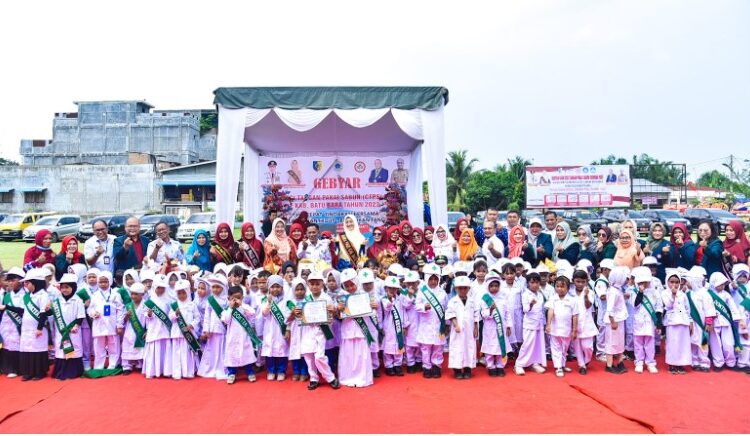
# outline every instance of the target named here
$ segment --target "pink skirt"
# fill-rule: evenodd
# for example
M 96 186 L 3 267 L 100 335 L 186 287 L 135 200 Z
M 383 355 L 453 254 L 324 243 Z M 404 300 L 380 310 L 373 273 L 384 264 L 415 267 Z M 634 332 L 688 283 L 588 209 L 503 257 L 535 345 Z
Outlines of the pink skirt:
M 682 366 L 687 366 L 692 364 L 691 336 L 689 330 L 689 326 L 685 325 L 671 325 L 667 327 L 667 337 L 665 361 L 667 365 Z
M 148 377 L 152 377 L 171 376 L 172 370 L 172 362 L 171 339 L 160 339 L 146 344 L 144 351 L 143 366 L 142 373 Z
M 365 387 L 373 384 L 373 370 L 370 349 L 365 338 L 358 338 L 354 339 L 343 339 L 340 345 L 338 367 L 339 380 L 342 385 L 353 387 Z
M 172 377 L 177 379 L 182 378 L 192 378 L 195 376 L 198 366 L 198 356 L 192 349 L 188 343 L 184 338 L 172 338 Z
M 223 363 L 225 335 L 213 333 L 208 337 L 198 369 L 197 376 L 208 378 L 215 378 L 218 380 L 226 380 L 227 377 L 225 368 Z
M 606 323 L 605 332 L 605 353 L 611 355 L 615 355 L 623 353 L 625 348 L 625 323 L 621 321 L 617 323 L 617 329 L 613 331 L 609 322 Z

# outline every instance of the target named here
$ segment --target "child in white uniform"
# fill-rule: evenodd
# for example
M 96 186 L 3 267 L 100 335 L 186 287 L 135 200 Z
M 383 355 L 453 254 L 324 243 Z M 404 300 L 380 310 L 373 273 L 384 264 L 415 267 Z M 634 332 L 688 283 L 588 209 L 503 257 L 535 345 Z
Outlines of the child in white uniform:
M 546 331 L 550 336 L 550 346 L 553 363 L 557 377 L 563 377 L 565 372 L 570 372 L 570 370 L 566 365 L 566 360 L 569 346 L 571 342 L 577 338 L 578 330 L 578 321 L 579 305 L 577 297 L 569 294 L 570 282 L 567 277 L 561 276 L 556 279 L 555 284 L 556 294 L 552 295 L 546 304 L 548 310 Z
M 445 315 L 446 321 L 450 321 L 452 326 L 449 344 L 449 368 L 453 368 L 455 379 L 469 379 L 471 375 L 471 369 L 476 367 L 476 340 L 478 336 L 478 329 L 479 313 L 476 300 L 468 296 L 471 285 L 470 279 L 464 275 L 456 278 L 454 283 L 457 294 L 448 302 Z
M 197 335 L 200 330 L 200 313 L 195 301 L 190 301 L 189 295 L 190 283 L 186 280 L 179 280 L 175 286 L 177 301 L 172 302 L 170 306 L 169 318 L 173 324 L 170 333 L 172 354 L 171 358 L 172 368 L 172 378 L 178 380 L 182 378 L 194 378 L 199 365 L 198 353 L 200 349 L 200 345 L 197 339 Z

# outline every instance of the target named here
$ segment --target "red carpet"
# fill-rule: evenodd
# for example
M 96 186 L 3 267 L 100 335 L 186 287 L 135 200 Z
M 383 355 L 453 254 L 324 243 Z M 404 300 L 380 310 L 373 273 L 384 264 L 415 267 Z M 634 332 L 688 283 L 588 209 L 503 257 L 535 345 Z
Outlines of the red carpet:
M 315 392 L 307 392 L 305 382 L 268 382 L 261 377 L 252 385 L 243 379 L 232 386 L 213 380 L 146 380 L 139 375 L 119 376 L 96 380 L 22 382 L 18 379 L 1 378 L 0 429 L 1 433 L 90 433 L 94 432 L 139 433 L 480 433 L 587 433 L 714 432 L 743 433 L 750 429 L 750 420 L 744 406 L 750 379 L 747 375 L 727 371 L 717 374 L 690 373 L 676 377 L 665 372 L 655 375 L 630 373 L 619 376 L 604 373 L 599 361 L 586 377 L 573 372 L 560 380 L 549 371 L 542 375 L 530 373 L 523 377 L 508 374 L 505 378 L 489 378 L 484 368 L 477 369 L 472 380 L 454 380 L 446 370 L 441 380 L 427 380 L 418 375 L 408 375 L 402 378 L 380 377 L 372 388 L 361 389 L 343 388 L 336 392 L 324 384 Z

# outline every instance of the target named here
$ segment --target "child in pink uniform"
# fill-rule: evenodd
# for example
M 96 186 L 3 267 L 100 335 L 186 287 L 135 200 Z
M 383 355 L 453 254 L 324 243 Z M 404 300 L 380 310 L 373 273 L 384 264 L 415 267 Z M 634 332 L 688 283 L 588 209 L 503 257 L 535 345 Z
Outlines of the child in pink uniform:
M 227 379 L 226 370 L 224 364 L 224 351 L 226 329 L 224 324 L 221 320 L 221 315 L 228 305 L 227 296 L 227 282 L 225 277 L 221 275 L 217 275 L 207 279 L 211 289 L 211 294 L 207 299 L 207 303 L 203 319 L 202 333 L 201 338 L 206 343 L 203 349 L 203 353 L 198 370 L 198 376 L 220 380 Z
M 338 367 L 340 384 L 351 387 L 365 387 L 373 384 L 373 375 L 370 348 L 372 341 L 372 334 L 365 322 L 357 322 L 355 318 L 347 317 L 341 320 L 341 344 L 339 352 L 339 362 Z M 345 295 L 361 294 L 365 292 L 359 288 L 357 281 L 357 272 L 350 268 L 341 272 L 341 281 Z M 340 314 L 344 313 L 346 307 L 344 298 L 338 301 L 338 309 Z
M 687 296 L 680 288 L 682 280 L 676 270 L 666 269 L 666 282 L 668 289 L 663 291 L 662 295 L 665 311 L 664 322 L 667 332 L 666 352 L 665 361 L 669 368 L 669 372 L 673 374 L 685 374 L 685 366 L 690 365 L 692 361 L 691 350 L 691 332 L 694 327 L 690 315 L 690 308 Z
M 597 298 L 596 292 L 589 284 L 588 274 L 584 271 L 578 270 L 573 273 L 574 293 L 578 303 L 578 329 L 576 337 L 572 340 L 571 345 L 574 351 L 579 368 L 579 373 L 583 375 L 587 374 L 587 367 L 592 358 L 594 348 L 594 339 L 597 335 L 598 331 L 593 314 L 594 304 Z
M 417 338 L 419 327 L 419 316 L 414 305 L 418 291 L 420 281 L 418 272 L 413 271 L 409 271 L 405 273 L 404 284 L 406 288 L 406 293 L 402 299 L 406 327 L 405 334 L 405 356 L 407 368 L 407 373 L 415 373 L 421 369 L 421 353 Z
M 563 377 L 565 372 L 571 371 L 566 365 L 567 354 L 571 342 L 577 338 L 578 330 L 578 320 L 579 306 L 577 297 L 569 293 L 570 282 L 566 276 L 559 276 L 555 281 L 555 292 L 546 303 L 547 310 L 547 325 L 545 330 L 550 336 L 550 350 L 557 377 Z
M 199 365 L 198 352 L 191 344 L 198 346 L 196 333 L 200 330 L 200 314 L 195 301 L 190 301 L 189 294 L 190 283 L 186 280 L 179 280 L 175 286 L 177 300 L 170 305 L 169 317 L 172 324 L 170 333 L 172 353 L 172 379 L 194 378 Z M 183 332 L 180 325 L 183 321 L 188 330 L 187 334 Z
M 512 350 L 511 343 L 513 320 L 513 311 L 506 295 L 500 291 L 501 278 L 497 275 L 492 274 L 487 277 L 485 284 L 487 289 L 485 293 L 479 296 L 480 306 L 480 314 L 484 321 L 481 346 L 481 350 L 484 355 L 489 375 L 493 377 L 505 377 L 504 367 L 507 362 L 507 353 Z
M 623 293 L 623 288 L 628 282 L 630 270 L 626 267 L 615 267 L 611 272 L 609 278 L 610 286 L 607 292 L 606 299 L 607 303 L 605 315 L 605 321 L 607 324 L 605 331 L 605 349 L 607 364 L 605 371 L 616 374 L 621 374 L 627 372 L 623 362 L 624 358 L 623 354 L 625 349 L 625 321 L 628 317 L 627 309 Z
M 439 285 L 442 270 L 435 264 L 429 264 L 424 267 L 425 284 L 420 288 L 415 301 L 415 309 L 419 315 L 419 323 L 417 341 L 420 346 L 423 369 L 423 377 L 428 378 L 440 378 L 443 359 L 443 349 L 445 342 L 445 307 L 447 299 L 447 294 Z
M 290 331 L 286 328 L 291 312 L 287 306 L 284 296 L 284 279 L 277 275 L 273 275 L 268 278 L 269 294 L 261 299 L 260 305 L 263 318 L 263 336 L 262 355 L 266 357 L 266 362 L 268 370 L 267 380 L 271 381 L 275 380 L 284 381 L 288 364 Z
M 145 345 L 145 321 L 146 308 L 143 302 L 145 287 L 140 283 L 134 283 L 130 288 L 130 298 L 134 305 L 130 308 L 125 306 L 123 312 L 124 334 L 123 334 L 121 355 L 123 372 L 124 375 L 129 375 L 134 370 L 141 372 L 143 365 L 143 356 Z M 144 336 L 139 339 L 136 330 L 140 331 Z M 131 309 L 135 312 L 131 314 Z
M 391 376 L 403 376 L 403 357 L 405 350 L 405 330 L 409 328 L 408 322 L 403 305 L 403 300 L 409 297 L 401 296 L 401 286 L 397 277 L 393 276 L 388 276 L 384 283 L 386 294 L 381 300 L 383 332 L 384 333 L 382 346 L 385 371 L 386 375 Z
M 252 306 L 243 303 L 244 291 L 240 286 L 232 286 L 229 290 L 229 300 L 228 307 L 222 312 L 221 319 L 226 326 L 224 364 L 227 370 L 227 385 L 235 382 L 238 369 L 243 368 L 250 383 L 256 381 L 253 365 L 257 360 L 254 347 L 259 340 L 254 330 L 253 323 L 256 311 Z
M 143 367 L 142 373 L 148 378 L 167 376 L 171 376 L 172 372 L 171 330 L 172 324 L 168 317 L 170 298 L 166 291 L 167 283 L 158 279 L 153 284 L 154 289 L 149 300 L 144 303 L 146 310 L 145 324 L 146 332 L 146 346 L 144 350 Z
M 308 390 L 315 390 L 319 385 L 319 380 L 321 375 L 333 389 L 339 389 L 341 385 L 331 369 L 328 358 L 325 352 L 326 340 L 326 333 L 331 337 L 333 333 L 329 324 L 322 324 L 320 325 L 303 325 L 301 328 L 301 340 L 300 351 L 305 359 L 310 377 L 310 381 L 308 385 Z M 326 301 L 329 313 L 329 318 L 332 318 L 335 311 L 333 302 L 329 296 L 323 292 L 324 282 L 323 275 L 317 271 L 312 271 L 308 277 L 307 281 L 310 292 L 307 301 L 317 301 L 321 300 Z
M 524 368 L 530 366 L 535 372 L 540 374 L 545 372 L 546 363 L 545 352 L 544 327 L 545 322 L 544 313 L 544 297 L 540 289 L 541 280 L 539 274 L 534 272 L 527 275 L 527 288 L 522 295 L 523 321 L 523 342 L 519 351 L 515 364 L 514 372 L 520 376 L 525 374 Z
M 657 373 L 655 354 L 655 337 L 661 333 L 660 326 L 660 318 L 663 311 L 661 297 L 652 285 L 652 277 L 651 272 L 645 269 L 636 268 L 635 282 L 638 290 L 634 303 L 635 311 L 633 317 L 633 321 L 635 364 L 635 373 L 643 373 L 644 362 L 649 373 Z
M 289 300 L 292 304 L 286 303 L 291 311 L 290 317 L 288 321 L 288 328 L 290 332 L 289 359 L 292 365 L 293 372 L 292 381 L 305 381 L 309 378 L 307 366 L 301 352 L 301 335 L 302 331 L 300 321 L 302 314 L 301 308 L 304 303 L 308 290 L 304 279 L 297 277 L 291 282 L 293 298 Z

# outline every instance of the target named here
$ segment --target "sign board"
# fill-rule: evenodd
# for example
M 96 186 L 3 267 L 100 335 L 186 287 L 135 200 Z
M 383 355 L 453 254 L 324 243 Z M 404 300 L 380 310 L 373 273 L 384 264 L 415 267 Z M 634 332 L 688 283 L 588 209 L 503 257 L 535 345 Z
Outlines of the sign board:
M 526 174 L 526 208 L 581 208 L 604 207 L 629 207 L 632 200 L 630 170 L 629 165 L 590 165 L 586 166 L 527 166 L 525 170 Z
M 655 205 L 659 202 L 657 202 L 657 197 L 655 196 L 643 196 L 641 199 L 643 205 Z

